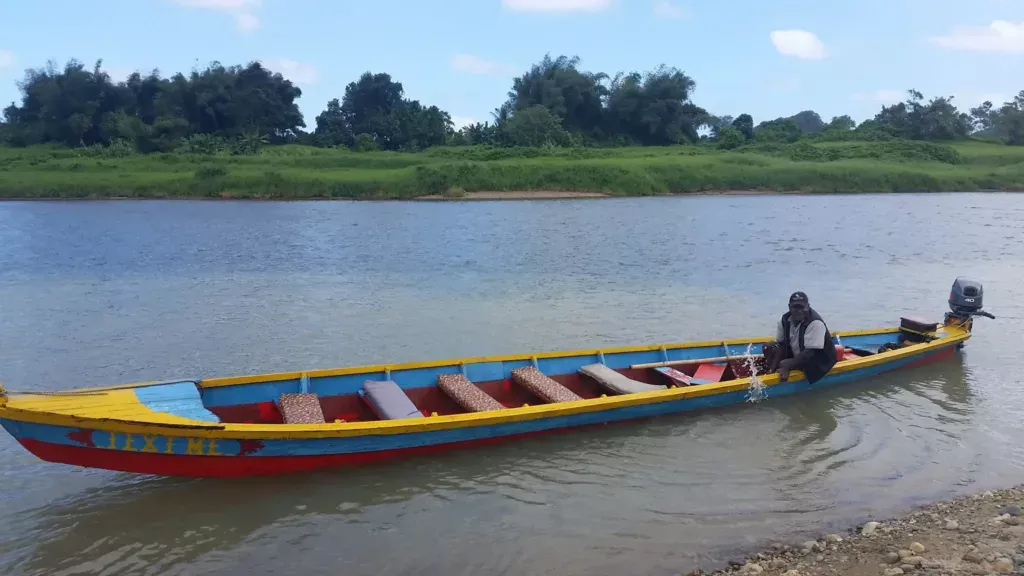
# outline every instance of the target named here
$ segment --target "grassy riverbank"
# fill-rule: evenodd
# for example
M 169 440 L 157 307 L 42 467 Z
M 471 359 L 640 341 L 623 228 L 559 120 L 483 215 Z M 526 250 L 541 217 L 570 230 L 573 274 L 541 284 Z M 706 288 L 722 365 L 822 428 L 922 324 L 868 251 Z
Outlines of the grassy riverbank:
M 365 152 L 297 146 L 266 147 L 256 155 L 140 154 L 108 148 L 70 149 L 56 147 L 0 148 L 0 198 L 178 197 L 247 198 L 359 198 L 374 199 L 432 197 L 462 198 L 479 192 L 566 191 L 616 195 L 654 195 L 744 190 L 774 192 L 897 192 L 987 190 L 1024 190 L 1024 148 L 974 142 L 943 145 L 912 141 L 837 142 L 755 145 L 732 151 L 721 151 L 708 146 L 605 148 L 524 148 L 438 147 L 421 153 Z

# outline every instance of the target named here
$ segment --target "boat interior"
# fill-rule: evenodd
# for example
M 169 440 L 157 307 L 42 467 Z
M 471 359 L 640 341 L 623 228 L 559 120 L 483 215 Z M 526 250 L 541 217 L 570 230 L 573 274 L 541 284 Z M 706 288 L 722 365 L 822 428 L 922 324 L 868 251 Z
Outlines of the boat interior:
M 339 369 L 176 382 L 134 389 L 139 401 L 151 410 L 209 422 L 268 424 L 304 424 L 421 418 L 532 406 L 749 378 L 752 368 L 762 375 L 766 368 L 762 353 L 763 341 L 643 348 L 492 358 L 477 358 L 458 361 Z M 840 362 L 877 354 L 904 344 L 904 334 L 897 329 L 840 334 L 833 338 Z

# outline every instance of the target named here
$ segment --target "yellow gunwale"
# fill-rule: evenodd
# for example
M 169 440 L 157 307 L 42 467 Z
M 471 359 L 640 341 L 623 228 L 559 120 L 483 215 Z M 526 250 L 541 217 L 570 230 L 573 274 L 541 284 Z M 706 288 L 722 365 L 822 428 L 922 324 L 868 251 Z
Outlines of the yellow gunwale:
M 262 439 L 274 440 L 336 438 L 372 435 L 418 433 L 490 425 L 600 411 L 739 391 L 749 387 L 749 379 L 735 379 L 730 381 L 576 401 L 416 419 L 316 424 L 254 424 L 212 423 L 182 419 L 177 423 L 86 417 L 18 408 L 15 394 L 8 399 L 16 404 L 0 405 L 0 417 L 12 420 L 113 432 L 232 439 Z M 768 342 L 773 338 L 755 338 L 675 344 L 488 357 L 257 375 L 214 379 L 214 386 L 238 385 L 299 377 L 303 374 L 312 377 L 458 365 L 463 363 L 529 360 L 533 358 L 566 357 L 610 353 L 659 350 L 663 346 L 667 348 L 688 348 Z M 971 335 L 969 330 L 953 326 L 944 326 L 945 335 L 932 341 L 838 363 L 830 374 L 838 374 L 913 357 L 967 340 Z M 833 332 L 840 337 L 899 332 L 898 328 Z M 83 389 L 77 391 L 111 391 L 154 384 L 148 383 Z M 779 384 L 777 374 L 761 377 L 762 385 L 769 387 Z M 801 371 L 793 371 L 790 380 L 795 381 L 804 378 Z M 200 386 L 207 387 L 210 381 L 203 381 Z
M 204 379 L 201 383 L 202 388 L 210 388 L 267 382 L 299 378 L 305 375 L 311 378 L 382 372 L 387 370 L 394 371 L 452 366 L 476 363 L 526 361 L 537 359 L 572 357 L 605 354 L 656 351 L 662 348 L 671 349 L 683 349 L 770 342 L 775 338 L 760 337 L 758 338 L 720 340 L 605 348 L 583 349 L 567 351 L 552 351 L 529 354 L 504 355 L 447 359 L 395 364 L 386 364 L 261 374 Z M 832 332 L 833 336 L 847 337 L 872 334 L 878 334 L 899 332 L 899 328 L 883 328 L 885 329 Z

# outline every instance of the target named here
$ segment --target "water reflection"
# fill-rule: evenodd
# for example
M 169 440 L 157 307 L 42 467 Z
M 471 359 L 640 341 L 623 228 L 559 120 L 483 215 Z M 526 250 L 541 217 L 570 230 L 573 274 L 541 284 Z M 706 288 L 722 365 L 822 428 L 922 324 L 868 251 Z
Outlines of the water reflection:
M 91 564 L 99 572 L 119 563 L 118 573 L 142 573 L 190 562 L 215 550 L 235 547 L 265 526 L 278 526 L 284 531 L 303 525 L 304 518 L 330 514 L 346 522 L 357 522 L 367 507 L 404 502 L 419 494 L 445 491 L 446 473 L 435 466 L 407 469 L 413 476 L 387 475 L 387 468 L 352 472 L 345 476 L 318 474 L 288 479 L 250 479 L 220 483 L 201 480 L 165 479 L 144 480 L 128 486 L 96 488 L 49 505 L 21 513 L 13 521 L 23 523 L 30 518 L 36 527 L 24 536 L 25 543 L 39 542 L 23 565 L 30 574 L 50 574 L 54 570 L 79 568 Z
M 836 388 L 731 408 L 589 429 L 427 459 L 290 477 L 233 481 L 154 479 L 40 463 L 4 437 L 0 441 L 4 494 L 0 501 L 0 572 L 20 574 L 256 574 L 290 572 L 365 574 L 673 574 L 732 555 L 737 547 L 815 535 L 875 516 L 888 516 L 918 501 L 1016 480 L 1024 471 L 1023 364 L 1015 343 L 1024 338 L 1024 251 L 1017 239 L 1024 233 L 1024 197 L 1007 195 L 803 197 L 804 211 L 793 212 L 790 198 L 678 198 L 536 203 L 3 203 L 0 214 L 0 378 L 14 388 L 48 388 L 354 364 L 767 334 L 772 332 L 790 291 L 802 289 L 837 331 L 889 325 L 905 313 L 941 318 L 949 285 L 957 274 L 981 279 L 997 322 L 983 322 L 963 352 L 938 363 Z M 966 203 L 995 225 L 966 227 L 950 235 L 933 226 L 959 216 Z
M 253 540 L 282 537 L 300 540 L 333 525 L 341 534 L 355 528 L 370 538 L 390 533 L 410 515 L 439 514 L 444 506 L 463 506 L 476 499 L 499 499 L 481 508 L 493 508 L 495 522 L 505 524 L 503 508 L 559 510 L 571 518 L 579 513 L 568 506 L 581 493 L 601 493 L 621 504 L 628 499 L 643 507 L 643 527 L 621 518 L 607 528 L 619 538 L 649 540 L 663 530 L 701 533 L 705 561 L 732 553 L 734 542 L 716 542 L 713 536 L 741 528 L 753 536 L 782 516 L 807 516 L 834 510 L 845 497 L 832 482 L 838 474 L 848 483 L 852 466 L 861 468 L 863 482 L 893 482 L 891 470 L 916 483 L 933 472 L 907 460 L 889 470 L 882 449 L 902 440 L 898 426 L 878 429 L 878 418 L 864 418 L 870 409 L 886 409 L 896 422 L 911 412 L 919 424 L 927 419 L 928 406 L 939 406 L 946 424 L 937 430 L 955 446 L 969 430 L 970 396 L 962 358 L 958 355 L 937 363 L 842 387 L 748 405 L 671 416 L 520 441 L 488 449 L 346 470 L 327 470 L 299 476 L 229 480 L 144 479 L 117 474 L 124 482 L 88 489 L 48 505 L 19 512 L 10 522 L 29 528 L 7 546 L 32 552 L 18 561 L 27 574 L 98 573 L 115 568 L 122 574 L 174 571 L 221 551 L 250 547 Z M 709 498 L 708 487 L 734 495 L 726 500 Z M 876 427 L 869 432 L 863 424 L 869 421 Z

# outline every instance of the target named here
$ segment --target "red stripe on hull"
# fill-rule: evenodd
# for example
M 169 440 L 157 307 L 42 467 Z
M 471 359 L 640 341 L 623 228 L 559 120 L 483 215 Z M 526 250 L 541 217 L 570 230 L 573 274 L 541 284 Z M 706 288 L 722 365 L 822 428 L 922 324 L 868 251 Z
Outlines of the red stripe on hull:
M 936 352 L 931 355 L 912 362 L 899 368 L 901 370 L 920 367 L 926 365 L 945 359 L 953 355 L 956 351 L 956 346 L 950 346 L 950 347 Z
M 397 458 L 444 453 L 452 450 L 499 444 L 506 441 L 555 432 L 574 430 L 585 428 L 581 426 L 443 444 L 383 451 L 325 455 L 289 456 L 214 457 L 206 456 L 172 455 L 118 451 L 48 443 L 32 439 L 18 439 L 25 448 L 44 461 L 86 467 L 153 475 L 221 478 L 275 475 L 309 471 L 322 468 L 361 465 Z

